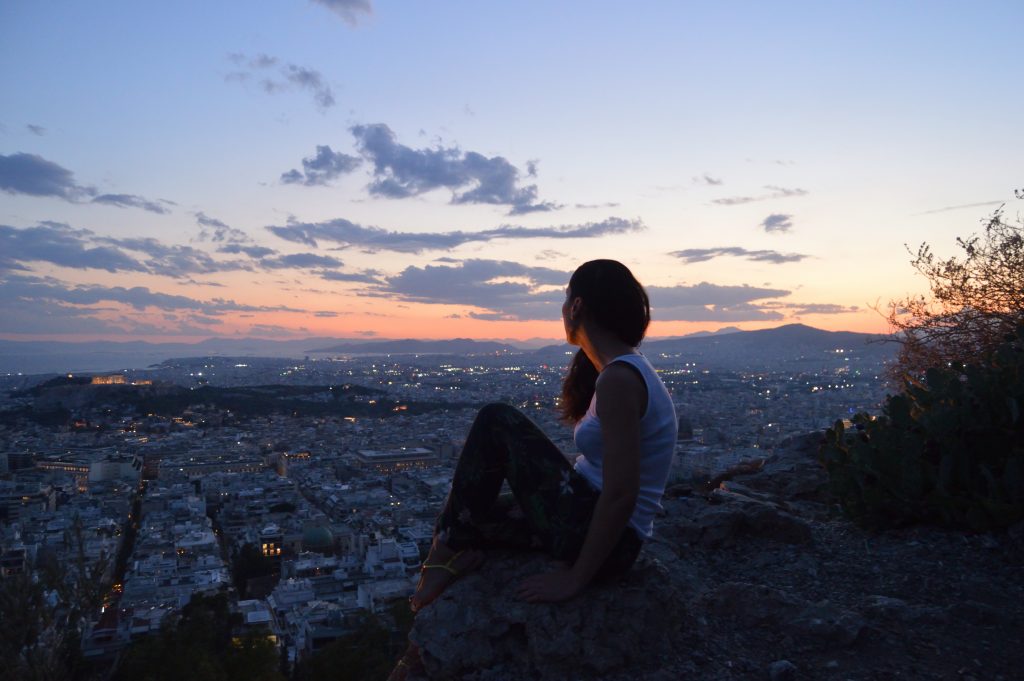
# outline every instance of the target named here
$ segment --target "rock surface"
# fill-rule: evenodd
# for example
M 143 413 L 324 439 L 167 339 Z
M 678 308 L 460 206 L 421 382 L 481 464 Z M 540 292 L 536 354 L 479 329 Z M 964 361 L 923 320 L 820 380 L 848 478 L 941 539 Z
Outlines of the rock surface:
M 835 514 L 825 487 L 826 477 L 814 457 L 818 436 L 799 437 L 755 466 L 747 464 L 717 476 L 713 490 L 682 484 L 668 490 L 654 540 L 647 542 L 635 570 L 621 583 L 591 589 L 567 604 L 530 606 L 515 599 L 514 586 L 522 577 L 545 569 L 546 559 L 537 555 L 492 554 L 482 570 L 453 584 L 439 600 L 419 613 L 409 638 L 421 646 L 426 678 L 489 681 L 532 679 L 668 681 L 672 679 L 817 679 L 845 681 L 988 679 L 996 681 L 1022 678 L 1024 659 L 1024 529 L 1017 527 L 1004 534 L 980 535 L 922 527 L 878 533 L 864 531 Z
M 685 611 L 677 590 L 664 567 L 654 559 L 644 557 L 622 581 L 589 589 L 584 595 L 562 604 L 530 604 L 516 599 L 513 592 L 521 579 L 552 568 L 551 562 L 542 556 L 491 553 L 483 568 L 452 584 L 441 597 L 418 614 L 409 639 L 420 648 L 420 658 L 430 679 L 472 679 L 494 681 L 502 679 L 560 680 L 655 671 L 674 656 L 672 635 L 681 627 Z

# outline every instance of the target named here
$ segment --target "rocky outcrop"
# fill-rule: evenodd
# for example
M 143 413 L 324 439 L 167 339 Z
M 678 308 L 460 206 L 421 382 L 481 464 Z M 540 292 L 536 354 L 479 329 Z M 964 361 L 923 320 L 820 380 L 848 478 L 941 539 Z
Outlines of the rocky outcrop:
M 720 471 L 713 479 L 711 489 L 697 489 L 684 485 L 669 489 L 663 503 L 665 512 L 658 525 L 659 535 L 679 544 L 716 548 L 734 544 L 750 538 L 759 538 L 797 545 L 806 544 L 812 541 L 811 522 L 828 516 L 827 476 L 816 458 L 818 435 L 791 439 L 785 448 L 772 452 L 763 460 L 744 462 L 736 467 Z
M 603 586 L 592 586 L 581 596 L 561 604 L 530 604 L 515 598 L 516 585 L 525 577 L 552 569 L 551 561 L 540 555 L 491 553 L 482 568 L 452 584 L 439 599 L 418 613 L 409 640 L 419 647 L 422 664 L 429 679 L 472 679 L 477 681 L 598 679 L 618 674 L 631 675 L 657 670 L 672 656 L 675 633 L 680 629 L 685 615 L 683 602 L 664 566 L 654 559 L 643 557 L 623 580 Z
M 734 543 L 746 537 L 759 537 L 791 544 L 802 544 L 810 542 L 812 537 L 810 525 L 807 521 L 785 511 L 772 501 L 744 494 L 739 485 L 732 486 L 728 483 L 722 483 L 722 487 L 713 491 L 707 498 L 684 497 L 665 502 L 667 512 L 664 520 L 659 526 L 659 534 L 681 544 L 698 544 L 705 547 L 712 548 Z
M 822 437 L 818 432 L 788 438 L 777 448 L 768 453 L 759 466 L 752 466 L 748 463 L 722 471 L 714 478 L 714 487 L 719 487 L 724 483 L 742 487 L 743 493 L 762 500 L 770 500 L 786 512 L 807 517 L 822 519 L 827 516 L 828 507 L 831 502 L 828 492 L 828 478 L 825 470 L 818 460 L 818 450 Z
M 668 491 L 653 540 L 647 542 L 634 570 L 619 583 L 589 589 L 571 602 L 548 605 L 529 605 L 515 598 L 515 587 L 523 577 L 551 568 L 543 555 L 491 553 L 480 571 L 463 577 L 418 615 L 409 639 L 420 648 L 423 679 L 490 681 L 537 679 L 624 681 L 786 679 L 987 679 L 1007 681 L 1019 676 L 1024 625 L 1024 524 L 1003 535 L 971 535 L 933 528 L 913 528 L 877 534 L 862 531 L 835 513 L 827 493 L 825 472 L 816 460 L 817 434 L 795 439 L 757 463 L 720 472 L 711 490 L 681 485 Z

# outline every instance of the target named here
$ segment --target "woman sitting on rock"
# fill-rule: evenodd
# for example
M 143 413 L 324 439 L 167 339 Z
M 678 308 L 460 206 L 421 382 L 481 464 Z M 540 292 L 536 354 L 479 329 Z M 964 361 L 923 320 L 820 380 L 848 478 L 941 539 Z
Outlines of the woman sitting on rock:
M 678 430 L 672 399 L 647 359 L 637 351 L 651 318 L 647 294 L 625 265 L 611 260 L 594 260 L 581 265 L 569 280 L 562 315 L 567 342 L 579 347 L 562 385 L 561 411 L 565 419 L 575 424 L 575 444 L 581 453 L 573 465 L 526 415 L 507 405 L 489 404 L 478 412 L 456 467 L 450 493 L 436 523 L 433 543 L 411 602 L 414 612 L 434 601 L 452 581 L 481 564 L 481 549 L 498 543 L 541 548 L 564 565 L 558 570 L 531 576 L 518 585 L 518 595 L 529 602 L 554 602 L 575 597 L 590 583 L 624 574 L 635 561 L 644 539 L 651 536 L 653 522 L 668 476 Z M 512 509 L 503 508 L 498 494 L 506 480 L 517 502 Z

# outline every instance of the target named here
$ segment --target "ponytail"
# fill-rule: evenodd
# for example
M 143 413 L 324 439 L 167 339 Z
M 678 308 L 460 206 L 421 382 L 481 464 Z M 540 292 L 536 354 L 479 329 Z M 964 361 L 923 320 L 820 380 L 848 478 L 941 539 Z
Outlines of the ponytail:
M 582 419 L 588 409 L 596 388 L 596 382 L 599 372 L 581 348 L 574 356 L 563 381 L 561 397 L 559 408 L 561 418 L 568 423 L 575 423 Z

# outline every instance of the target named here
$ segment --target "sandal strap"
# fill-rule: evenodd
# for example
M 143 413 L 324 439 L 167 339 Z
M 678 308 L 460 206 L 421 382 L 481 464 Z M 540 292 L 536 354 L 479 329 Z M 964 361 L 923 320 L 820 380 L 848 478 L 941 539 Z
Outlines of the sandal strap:
M 445 563 L 423 563 L 421 567 L 421 572 L 430 569 L 441 569 L 445 570 L 454 576 L 460 576 L 460 571 L 454 568 L 452 565 L 465 551 L 458 551 Z

